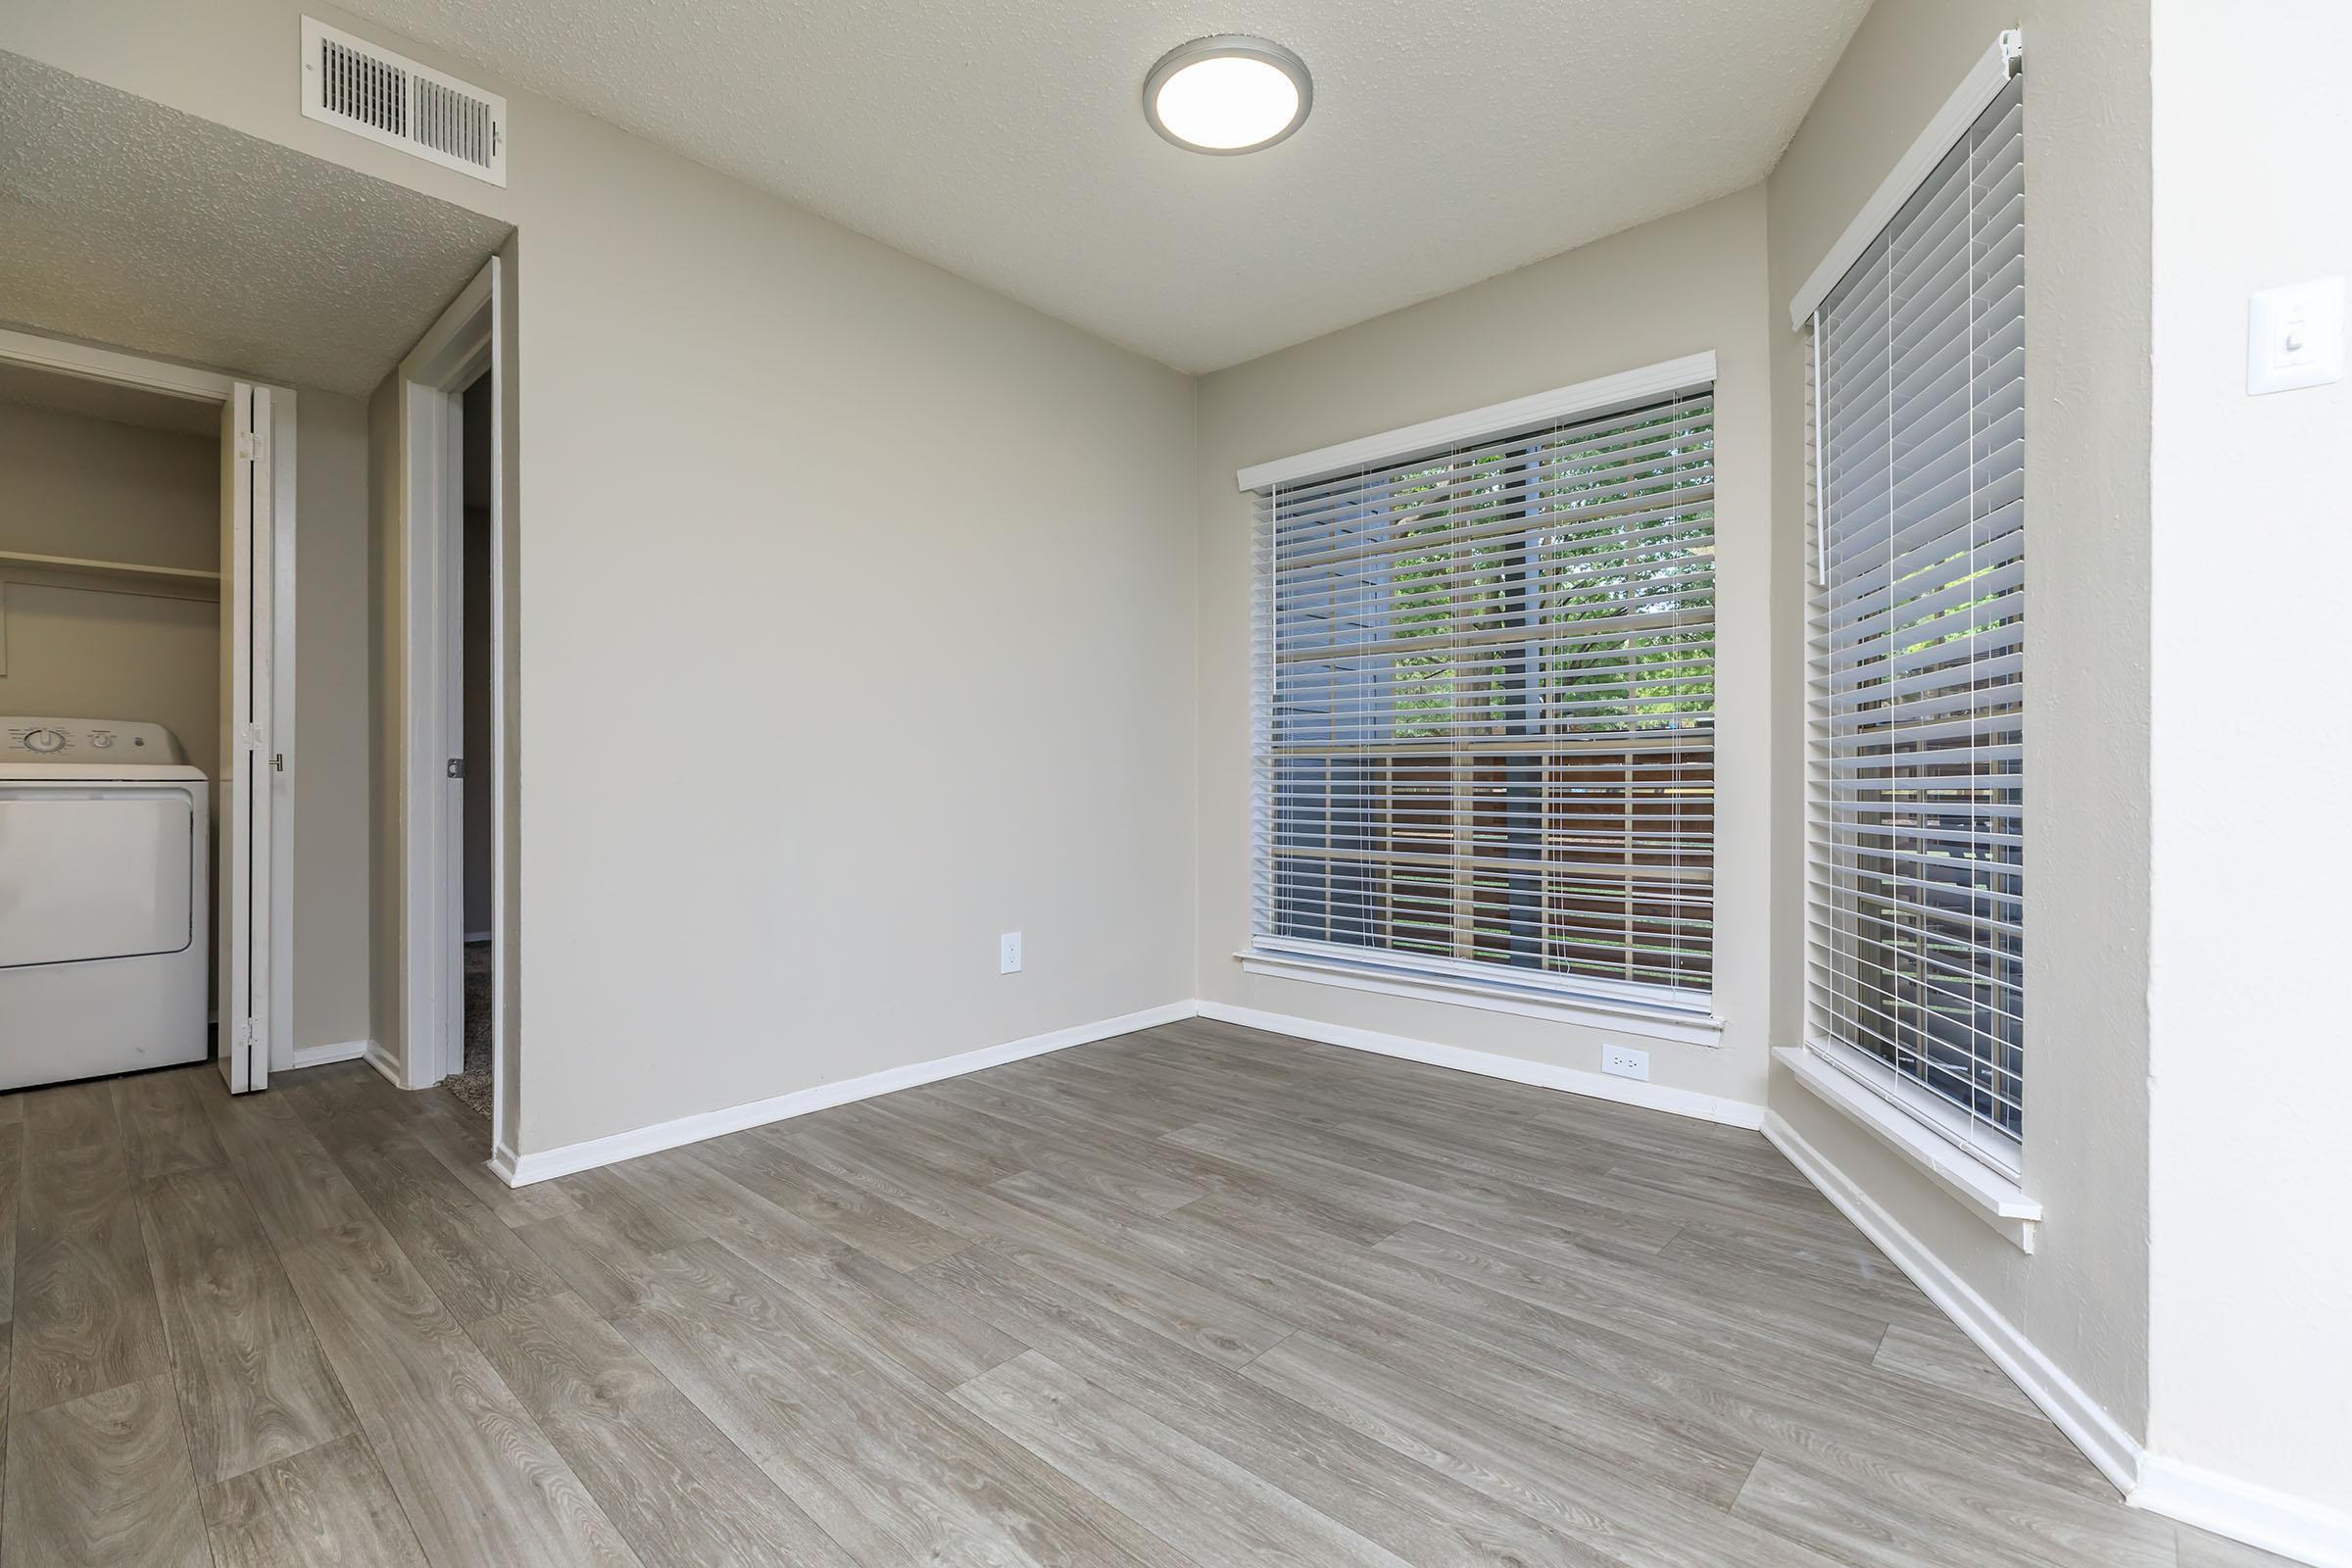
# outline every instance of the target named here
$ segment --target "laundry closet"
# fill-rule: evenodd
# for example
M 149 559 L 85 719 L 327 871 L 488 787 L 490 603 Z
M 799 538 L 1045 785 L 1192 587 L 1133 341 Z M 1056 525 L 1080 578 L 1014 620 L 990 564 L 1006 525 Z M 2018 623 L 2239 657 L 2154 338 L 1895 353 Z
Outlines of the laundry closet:
M 0 361 L 0 999 L 6 1017 L 0 1087 L 15 1088 L 198 1059 L 215 1054 L 220 981 L 218 939 L 225 689 L 233 686 L 221 617 L 237 596 L 224 543 L 223 405 Z
M 467 642 L 466 589 L 511 583 L 512 461 L 502 457 L 514 334 L 498 265 L 514 240 L 506 219 L 355 168 L 334 153 L 388 154 L 328 139 L 325 155 L 239 131 L 2 50 L 0 57 L 0 1092 L 211 1060 L 230 1094 L 266 1089 L 273 1077 L 358 1060 L 408 1089 L 470 1074 L 469 1013 L 488 1022 L 470 1112 L 499 1108 L 500 921 L 515 876 L 513 853 L 493 854 L 489 906 L 466 909 L 464 852 L 510 844 L 500 781 L 510 726 L 462 726 L 464 677 L 505 668 L 497 614 Z M 289 96 L 326 45 L 306 29 L 284 40 Z M 476 531 L 499 546 L 466 555 L 475 491 L 491 501 Z M 468 420 L 464 393 L 479 384 L 485 418 Z M 494 192 L 505 167 L 472 171 Z M 469 787 L 491 804 L 466 817 Z M 484 711 L 505 714 L 493 681 Z

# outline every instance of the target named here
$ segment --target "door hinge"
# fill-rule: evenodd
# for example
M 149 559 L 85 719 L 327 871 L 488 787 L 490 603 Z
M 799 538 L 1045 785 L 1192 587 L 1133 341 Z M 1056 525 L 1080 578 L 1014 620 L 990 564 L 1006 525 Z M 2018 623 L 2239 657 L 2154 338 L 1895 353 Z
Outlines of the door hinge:
M 250 1051 L 257 1045 L 257 1033 L 252 1022 L 248 1020 L 239 1026 L 237 1040 L 238 1048 Z
M 267 740 L 262 725 L 249 723 L 236 725 L 236 739 L 239 746 L 249 751 L 258 753 Z
M 463 759 L 449 759 L 446 764 L 446 777 L 453 779 L 463 779 L 466 775 L 465 762 Z
M 260 431 L 240 431 L 236 438 L 236 455 L 240 460 L 260 461 L 267 456 L 267 439 Z

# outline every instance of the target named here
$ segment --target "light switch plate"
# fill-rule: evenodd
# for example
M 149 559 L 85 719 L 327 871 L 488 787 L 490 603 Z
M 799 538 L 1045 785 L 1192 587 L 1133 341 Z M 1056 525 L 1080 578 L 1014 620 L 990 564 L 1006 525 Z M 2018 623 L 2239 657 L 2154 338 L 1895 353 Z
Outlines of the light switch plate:
M 2250 297 L 2247 348 L 2247 392 L 2257 395 L 2333 383 L 2343 376 L 2344 277 L 2339 274 L 2257 292 Z

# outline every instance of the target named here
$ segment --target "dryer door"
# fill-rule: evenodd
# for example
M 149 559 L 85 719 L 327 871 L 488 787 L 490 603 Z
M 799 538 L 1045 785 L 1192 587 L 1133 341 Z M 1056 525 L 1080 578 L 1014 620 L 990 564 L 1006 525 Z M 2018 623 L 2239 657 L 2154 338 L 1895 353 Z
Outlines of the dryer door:
M 179 952 L 195 940 L 193 883 L 194 803 L 186 791 L 87 786 L 0 786 L 0 968 Z

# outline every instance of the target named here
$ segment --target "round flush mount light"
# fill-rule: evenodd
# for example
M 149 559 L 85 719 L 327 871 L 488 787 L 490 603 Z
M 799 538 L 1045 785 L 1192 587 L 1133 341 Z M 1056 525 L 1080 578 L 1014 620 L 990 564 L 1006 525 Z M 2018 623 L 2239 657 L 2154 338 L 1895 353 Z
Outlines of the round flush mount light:
M 1162 137 L 1189 150 L 1220 156 L 1253 152 L 1280 142 L 1299 128 L 1312 105 L 1311 77 L 1299 56 L 1271 41 L 1245 35 L 1221 35 L 1193 40 L 1169 52 L 1152 69 L 1144 87 L 1146 118 Z

